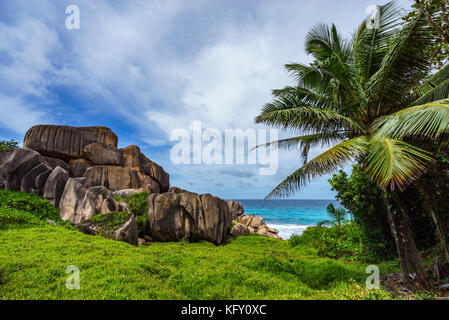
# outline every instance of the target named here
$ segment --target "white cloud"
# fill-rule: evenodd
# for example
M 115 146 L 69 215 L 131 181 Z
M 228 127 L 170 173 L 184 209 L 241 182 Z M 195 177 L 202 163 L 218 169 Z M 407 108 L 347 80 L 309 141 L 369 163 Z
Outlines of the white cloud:
M 81 104 L 67 106 L 70 112 L 84 108 L 77 116 L 101 119 L 103 114 L 116 116 L 131 131 L 129 135 L 139 141 L 157 145 L 170 145 L 169 134 L 175 128 L 189 128 L 193 120 L 201 120 L 204 129 L 255 128 L 254 120 L 263 105 L 271 100 L 270 91 L 288 84 L 290 80 L 282 66 L 293 61 L 306 62 L 310 60 L 303 51 L 303 41 L 308 28 L 319 22 L 334 22 L 348 35 L 361 20 L 368 4 L 386 2 L 379 0 L 355 0 L 288 1 L 276 2 L 268 0 L 255 2 L 194 0 L 147 1 L 139 0 L 122 2 L 75 0 L 81 11 L 81 30 L 65 30 L 65 5 L 72 4 L 65 1 L 21 1 L 9 2 L 10 10 L 0 12 L 1 17 L 7 12 L 12 16 L 0 23 L 0 110 L 3 114 L 0 123 L 14 132 L 23 132 L 31 125 L 52 120 L 62 122 L 69 118 L 66 113 L 59 116 L 52 110 L 47 110 L 48 106 L 60 104 L 56 92 L 62 87 L 63 93 L 76 96 Z M 300 166 L 299 157 L 294 153 L 280 152 L 280 167 L 277 176 L 260 179 L 253 189 L 260 193 L 265 193 L 290 172 Z M 175 167 L 168 164 L 168 151 L 164 167 L 175 175 L 174 183 L 187 184 L 201 175 L 214 175 L 228 184 L 226 177 L 217 175 L 218 167 Z
M 50 119 L 44 112 L 33 110 L 32 106 L 28 104 L 23 103 L 19 98 L 9 97 L 0 94 L 0 123 L 2 127 L 10 130 L 15 133 L 22 134 L 28 129 L 32 126 L 41 123 L 48 123 Z

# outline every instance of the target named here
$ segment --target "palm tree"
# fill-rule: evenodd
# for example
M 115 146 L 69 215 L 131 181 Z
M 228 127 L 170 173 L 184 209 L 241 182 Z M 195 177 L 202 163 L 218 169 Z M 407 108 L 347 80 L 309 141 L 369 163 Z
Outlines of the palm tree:
M 342 223 L 348 219 L 346 219 L 347 211 L 343 208 L 342 207 L 336 208 L 332 203 L 328 205 L 326 210 L 328 214 L 331 219 L 329 220 L 325 220 L 318 223 L 317 226 L 331 225 L 336 226 L 341 226 Z
M 422 174 L 433 160 L 430 153 L 403 140 L 384 135 L 377 134 L 376 123 L 385 116 L 406 108 L 424 96 L 420 86 L 422 80 L 430 73 L 431 64 L 425 52 L 435 39 L 431 36 L 434 31 L 426 22 L 425 17 L 419 16 L 403 25 L 400 12 L 394 1 L 379 7 L 379 28 L 369 28 L 364 21 L 351 40 L 342 39 L 335 26 L 318 25 L 309 32 L 306 39 L 306 51 L 314 57 L 314 61 L 308 65 L 295 63 L 286 65 L 287 70 L 295 77 L 298 85 L 273 91 L 274 99 L 264 107 L 255 122 L 279 127 L 301 135 L 268 143 L 264 145 L 289 149 L 299 147 L 304 164 L 275 187 L 267 197 L 287 197 L 318 176 L 331 173 L 351 161 L 359 162 L 373 180 L 377 182 L 386 190 L 403 189 Z M 413 239 L 400 239 L 402 232 L 397 232 L 398 224 L 390 209 L 389 199 L 386 194 L 385 201 L 390 224 L 398 249 L 398 254 L 405 273 L 405 256 L 410 250 L 401 249 L 402 244 Z M 310 149 L 318 146 L 332 146 L 327 150 L 308 162 L 307 157 Z M 411 265 L 419 265 L 419 257 L 409 259 Z M 430 95 L 431 90 L 425 94 Z

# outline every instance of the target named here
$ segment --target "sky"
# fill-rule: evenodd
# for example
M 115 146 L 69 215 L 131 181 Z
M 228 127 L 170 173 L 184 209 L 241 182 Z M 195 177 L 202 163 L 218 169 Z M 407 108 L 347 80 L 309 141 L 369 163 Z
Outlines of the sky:
M 271 101 L 271 90 L 294 84 L 283 66 L 287 63 L 295 62 L 306 63 L 311 62 L 304 49 L 304 39 L 309 29 L 320 23 L 334 23 L 343 35 L 350 37 L 360 23 L 368 16 L 367 6 L 384 4 L 387 0 L 285 0 L 281 1 L 263 0 L 94 0 L 77 1 L 73 0 L 0 0 L 0 139 L 22 141 L 26 130 L 36 124 L 54 124 L 76 126 L 108 126 L 119 136 L 119 148 L 135 143 L 151 159 L 159 163 L 170 175 L 171 185 L 201 193 L 210 193 L 226 199 L 262 199 L 286 176 L 301 166 L 298 151 L 279 151 L 278 171 L 273 175 L 260 175 L 261 164 L 178 164 L 171 162 L 170 152 L 177 141 L 169 139 L 175 129 L 191 130 L 194 121 L 201 121 L 203 129 L 215 129 L 223 132 L 227 129 L 257 130 L 269 128 L 253 122 L 263 105 Z M 329 175 L 311 183 L 291 197 L 295 199 L 331 199 L 335 196 L 328 183 Z M 75 4 L 80 10 L 80 29 L 66 28 L 66 7 Z M 401 0 L 397 3 L 405 9 L 410 9 L 411 0 Z M 280 132 L 279 137 L 288 137 L 290 132 Z M 310 156 L 317 155 L 320 150 L 314 150 Z

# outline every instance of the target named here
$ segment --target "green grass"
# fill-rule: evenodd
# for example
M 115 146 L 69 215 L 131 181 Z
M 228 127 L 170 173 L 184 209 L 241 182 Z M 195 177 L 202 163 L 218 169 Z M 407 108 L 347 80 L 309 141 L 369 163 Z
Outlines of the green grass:
M 193 243 L 182 242 L 172 243 L 153 243 L 148 246 L 132 246 L 126 243 L 84 234 L 61 224 L 57 226 L 47 224 L 45 219 L 55 214 L 45 201 L 37 197 L 20 193 L 8 193 L 8 205 L 0 204 L 0 299 L 382 299 L 391 298 L 384 290 L 369 291 L 364 288 L 366 263 L 341 261 L 319 256 L 315 247 L 293 246 L 286 241 L 266 238 L 258 235 L 235 238 L 220 247 L 207 242 Z M 80 271 L 80 290 L 70 290 L 66 288 L 66 267 L 76 265 Z M 381 272 L 390 272 L 397 269 L 396 264 L 380 264 Z M 43 206 L 31 209 L 36 211 L 36 215 L 23 209 L 40 202 Z M 13 208 L 12 202 L 19 203 L 22 209 Z M 5 199 L 5 193 L 0 191 L 0 198 Z
M 238 238 L 225 245 L 218 247 L 206 242 L 198 243 L 155 243 L 148 246 L 135 247 L 125 243 L 83 234 L 74 230 L 50 226 L 0 231 L 0 299 L 7 299 L 340 299 L 355 298 L 368 299 L 389 297 L 384 291 L 368 291 L 364 289 L 365 269 L 366 265 L 352 262 L 346 263 L 319 257 L 300 248 L 293 248 L 285 241 L 254 236 Z M 64 272 L 69 265 L 76 265 L 80 270 L 80 290 L 67 290 L 64 283 L 69 275 Z M 385 272 L 395 266 L 381 265 L 381 271 Z

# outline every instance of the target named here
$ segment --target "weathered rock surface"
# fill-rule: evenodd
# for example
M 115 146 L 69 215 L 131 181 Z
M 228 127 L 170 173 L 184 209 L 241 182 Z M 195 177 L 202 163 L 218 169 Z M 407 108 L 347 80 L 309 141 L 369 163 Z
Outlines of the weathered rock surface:
M 12 153 L 14 151 L 8 151 L 0 150 L 0 167 L 4 165 L 4 164 Z
M 167 192 L 170 187 L 169 179 L 169 175 L 165 172 L 163 168 L 154 162 L 149 159 L 143 154 L 141 153 L 140 148 L 134 145 L 131 145 L 119 150 L 121 154 L 122 158 L 122 166 L 125 167 L 134 169 L 138 171 L 140 175 L 150 176 L 159 186 L 160 192 Z M 151 188 L 156 188 L 152 182 L 145 182 L 141 184 L 144 185 L 152 184 Z
M 55 207 L 59 207 L 60 200 L 64 190 L 66 184 L 69 178 L 69 173 L 64 169 L 58 166 L 52 172 L 49 176 L 45 184 L 43 192 L 43 197 L 51 202 Z
M 244 213 L 244 209 L 242 204 L 239 202 L 233 200 L 229 200 L 228 203 L 230 210 L 232 214 L 233 220 L 238 219 L 236 218 Z
M 103 143 L 116 149 L 117 147 L 118 137 L 109 128 L 103 127 L 76 127 L 47 125 L 38 125 L 29 129 L 25 136 L 23 147 L 34 150 L 45 156 L 65 160 L 75 159 L 84 157 L 84 148 L 88 145 L 94 143 Z
M 234 225 L 230 232 L 231 236 L 236 236 L 234 237 L 241 236 L 248 236 L 250 233 L 250 231 L 248 227 L 240 223 L 238 223 Z
M 39 153 L 32 150 L 26 149 L 16 149 L 10 153 L 2 167 L 2 173 L 4 177 L 5 183 L 5 189 L 13 191 L 21 191 L 23 178 L 28 174 L 35 168 L 44 164 L 43 158 Z M 25 181 L 30 181 L 30 177 L 29 175 Z M 32 181 L 33 187 L 35 181 Z M 30 182 L 26 183 L 30 185 Z
M 147 190 L 142 188 L 140 189 L 127 189 L 114 191 L 113 194 L 122 198 L 124 198 L 126 199 L 133 194 L 138 193 L 145 191 Z
M 98 234 L 103 236 L 114 240 L 126 242 L 132 245 L 138 245 L 137 223 L 134 215 L 129 213 L 126 217 L 124 221 L 120 221 L 118 225 L 116 223 L 117 215 L 122 213 L 112 212 L 99 216 L 95 216 L 96 219 L 89 219 L 83 222 L 78 225 L 78 229 L 84 233 L 94 235 Z M 102 218 L 98 220 L 98 217 Z
M 129 209 L 125 203 L 117 202 L 113 197 L 112 193 L 103 186 L 91 187 L 89 188 L 85 186 L 76 179 L 70 178 L 66 184 L 59 204 L 61 219 L 70 221 L 75 224 L 79 224 L 84 221 L 100 213 L 118 212 L 129 211 Z
M 122 161 L 121 156 L 119 151 L 105 144 L 99 143 L 94 143 L 87 145 L 84 149 L 84 156 L 94 164 L 99 165 L 113 165 L 120 166 Z
M 95 165 L 90 161 L 86 159 L 71 159 L 69 162 L 69 166 L 73 177 L 82 177 L 88 168 L 89 168 Z
M 62 168 L 68 172 L 70 175 L 71 171 L 70 166 L 65 161 L 58 159 L 42 156 L 46 164 L 54 170 L 58 166 Z
M 118 190 L 129 189 L 139 189 L 141 186 L 141 181 L 138 174 L 137 170 L 122 167 L 118 166 L 102 166 L 98 165 L 90 168 L 85 172 L 84 176 L 87 180 L 86 182 L 88 186 L 104 186 L 109 189 L 114 191 Z
M 37 195 L 42 195 L 45 183 L 52 170 L 46 163 L 41 163 L 32 169 L 22 178 L 21 182 L 21 186 L 20 190 L 23 192 L 33 193 Z
M 150 228 L 153 239 L 160 241 L 177 241 L 181 239 L 186 239 L 192 242 L 202 240 L 210 241 L 218 245 L 224 243 L 229 229 L 231 225 L 232 219 L 229 207 L 225 201 L 209 194 L 204 194 L 200 195 L 189 192 L 183 192 L 179 189 L 175 189 L 174 192 L 170 192 L 159 194 L 151 194 L 148 199 Z
M 277 235 L 278 231 L 275 229 L 269 227 L 260 216 L 248 215 L 244 214 L 239 216 L 236 220 L 239 223 L 248 228 L 250 234 L 256 233 L 266 237 L 280 239 L 282 238 Z

